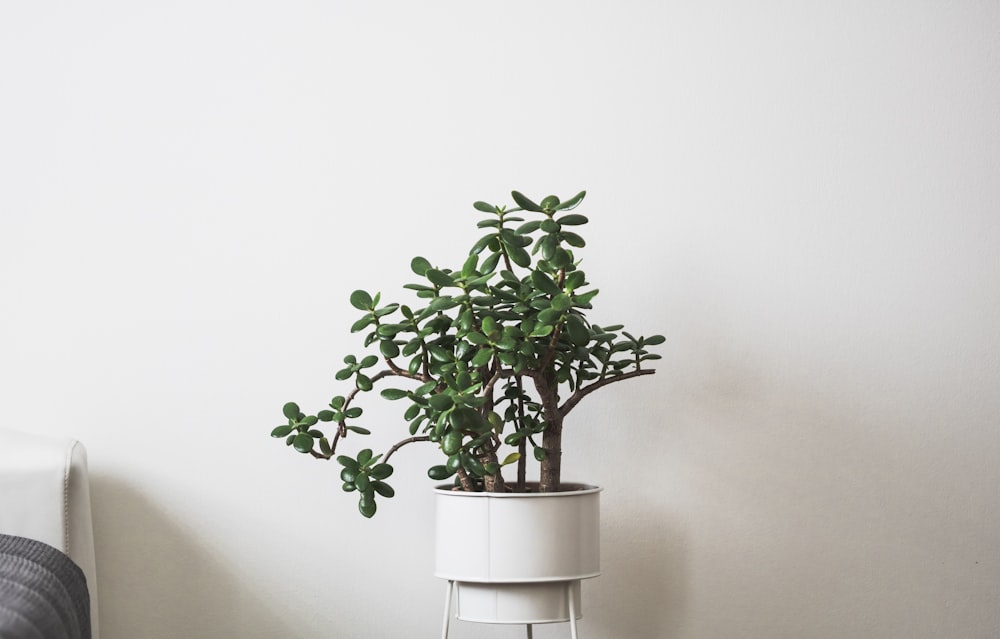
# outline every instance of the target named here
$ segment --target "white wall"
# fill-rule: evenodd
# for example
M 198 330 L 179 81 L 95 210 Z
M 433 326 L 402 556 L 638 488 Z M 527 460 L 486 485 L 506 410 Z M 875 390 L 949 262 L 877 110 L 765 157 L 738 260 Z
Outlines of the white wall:
M 0 406 L 4 425 L 78 436 L 89 446 L 105 638 L 431 637 L 439 630 L 443 584 L 431 577 L 429 483 L 419 479 L 434 450 L 410 448 L 396 457 L 399 496 L 368 522 L 340 492 L 336 468 L 298 457 L 267 436 L 286 400 L 318 408 L 336 391 L 332 375 L 344 353 L 358 352 L 347 295 L 357 287 L 396 291 L 415 253 L 456 264 L 475 235 L 472 200 L 502 201 L 512 187 L 538 196 L 589 190 L 585 271 L 601 289 L 593 319 L 670 337 L 658 374 L 589 400 L 569 425 L 567 474 L 604 484 L 604 576 L 586 584 L 581 636 L 633 638 L 986 638 L 1000 627 L 1000 117 L 1000 6 L 991 2 L 348 2 L 117 2 L 0 4 Z M 518 637 L 518 629 L 457 625 L 452 637 Z M 374 404 L 371 419 L 393 429 L 398 406 Z M 545 627 L 535 636 L 562 637 L 566 628 Z

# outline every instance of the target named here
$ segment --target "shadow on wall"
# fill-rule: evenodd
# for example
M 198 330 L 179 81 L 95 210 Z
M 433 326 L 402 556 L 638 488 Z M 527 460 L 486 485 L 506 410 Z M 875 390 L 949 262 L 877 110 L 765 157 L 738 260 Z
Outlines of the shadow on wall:
M 662 513 L 639 504 L 623 504 L 616 512 L 603 515 L 606 527 L 602 531 L 602 576 L 585 586 L 584 601 L 584 620 L 589 621 L 587 634 L 597 637 L 628 637 L 634 639 L 668 639 L 676 636 L 682 624 L 687 594 L 688 572 L 683 532 Z
M 206 548 L 200 546 L 153 503 L 117 478 L 92 474 L 91 479 L 100 601 L 100 623 L 102 639 L 162 639 L 183 637 L 187 639 L 217 639 L 229 637 L 296 637 L 294 628 L 283 619 L 281 611 L 272 608 L 252 592 L 246 581 Z

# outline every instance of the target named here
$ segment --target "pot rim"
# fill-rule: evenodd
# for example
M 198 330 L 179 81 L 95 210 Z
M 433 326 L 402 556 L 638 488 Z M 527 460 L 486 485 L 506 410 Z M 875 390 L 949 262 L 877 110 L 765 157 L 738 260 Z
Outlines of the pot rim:
M 459 497 L 501 499 L 548 498 L 569 497 L 597 493 L 603 491 L 602 487 L 596 485 L 579 482 L 562 482 L 562 490 L 555 492 L 526 492 L 522 493 L 510 492 L 503 493 L 481 492 L 470 492 L 455 490 L 452 484 L 442 484 L 434 487 L 434 492 L 438 494 Z M 527 482 L 527 487 L 537 486 L 539 482 Z

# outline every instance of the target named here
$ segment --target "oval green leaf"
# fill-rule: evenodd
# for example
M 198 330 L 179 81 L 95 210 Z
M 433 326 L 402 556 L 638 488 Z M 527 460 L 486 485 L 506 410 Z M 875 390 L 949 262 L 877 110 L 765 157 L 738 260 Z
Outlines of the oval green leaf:
M 299 453 L 308 453 L 312 451 L 314 441 L 312 436 L 307 433 L 300 433 L 293 439 L 293 446 Z
M 363 290 L 356 290 L 351 294 L 350 299 L 351 305 L 360 310 L 372 310 L 373 302 L 371 295 L 367 292 Z
M 283 425 L 275 428 L 271 431 L 271 436 L 277 438 L 283 438 L 288 436 L 292 431 L 293 426 L 287 425 Z
M 424 276 L 427 270 L 431 268 L 430 262 L 425 258 L 416 255 L 411 261 L 411 269 L 416 275 Z
M 282 411 L 284 416 L 289 419 L 294 420 L 298 420 L 300 413 L 300 408 L 296 403 L 292 402 L 287 402 L 283 407 Z
M 525 210 L 536 212 L 542 212 L 542 208 L 518 191 L 512 191 L 512 197 L 519 207 Z

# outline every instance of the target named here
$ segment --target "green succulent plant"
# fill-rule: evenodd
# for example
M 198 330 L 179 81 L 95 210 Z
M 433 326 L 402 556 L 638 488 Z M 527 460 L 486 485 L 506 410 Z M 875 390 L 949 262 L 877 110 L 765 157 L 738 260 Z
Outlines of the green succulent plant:
M 347 394 L 334 396 L 326 409 L 307 415 L 292 401 L 282 408 L 287 422 L 273 429 L 271 435 L 304 455 L 340 463 L 344 491 L 359 493 L 359 510 L 366 518 L 375 515 L 377 497 L 393 497 L 391 456 L 403 445 L 429 441 L 443 452 L 442 462 L 428 469 L 429 478 L 440 481 L 453 478 L 457 488 L 468 491 L 526 491 L 529 459 L 538 465 L 537 491 L 559 491 L 564 420 L 583 398 L 610 384 L 656 372 L 645 364 L 660 357 L 648 349 L 665 342 L 663 335 L 633 336 L 620 325 L 600 326 L 589 322 L 585 314 L 599 290 L 590 287 L 573 251 L 586 245 L 578 231 L 589 219 L 572 211 L 583 201 L 584 191 L 565 201 L 550 195 L 536 203 L 515 190 L 511 207 L 474 202 L 473 209 L 487 216 L 477 223 L 484 231 L 459 269 L 440 268 L 424 257 L 413 257 L 410 267 L 420 281 L 405 286 L 419 302 L 410 304 L 384 303 L 379 295 L 356 289 L 349 303 L 362 314 L 350 331 L 364 334 L 364 347 L 379 351 L 361 358 L 349 354 L 335 377 L 347 385 Z M 364 410 L 355 401 L 384 383 L 380 397 L 406 405 L 402 417 L 409 426 L 409 435 L 380 455 L 365 447 L 354 456 L 337 453 L 347 436 L 371 434 L 359 424 Z M 515 478 L 504 477 L 504 468 L 516 467 Z M 332 436 L 327 435 L 322 425 L 331 424 Z

